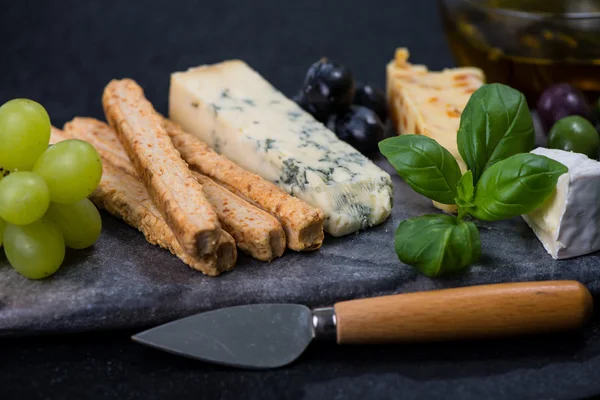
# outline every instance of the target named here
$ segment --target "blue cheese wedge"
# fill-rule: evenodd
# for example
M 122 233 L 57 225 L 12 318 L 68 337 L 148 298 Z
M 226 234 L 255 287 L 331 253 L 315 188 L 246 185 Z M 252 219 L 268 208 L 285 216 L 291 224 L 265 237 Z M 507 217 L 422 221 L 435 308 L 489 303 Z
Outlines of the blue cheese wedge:
M 392 183 L 389 175 L 348 144 L 338 139 L 335 134 L 286 97 L 244 62 L 236 60 L 213 65 L 203 66 L 172 74 L 169 101 L 169 117 L 217 151 L 242 167 L 274 183 L 290 194 L 323 211 L 326 217 L 324 230 L 334 236 L 341 236 L 381 223 L 390 215 L 392 206 Z
M 548 157 L 561 163 L 568 168 L 568 173 L 559 177 L 555 191 L 542 207 L 531 213 L 522 217 L 532 229 L 547 251 L 555 259 L 562 259 L 580 256 L 600 250 L 600 162 L 593 160 L 582 154 L 553 149 L 537 148 L 532 153 Z

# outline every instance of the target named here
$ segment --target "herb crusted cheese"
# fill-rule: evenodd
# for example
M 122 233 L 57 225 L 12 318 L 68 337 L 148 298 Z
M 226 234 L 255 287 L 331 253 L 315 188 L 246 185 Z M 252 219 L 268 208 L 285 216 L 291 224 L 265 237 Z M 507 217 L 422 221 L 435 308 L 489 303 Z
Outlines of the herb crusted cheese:
M 383 222 L 390 215 L 392 204 L 392 185 L 390 176 L 348 144 L 338 139 L 336 135 L 276 89 L 244 62 L 235 60 L 209 66 L 204 66 L 172 74 L 169 102 L 170 118 L 181 125 L 185 130 L 195 135 L 217 151 L 246 169 L 274 183 L 292 195 L 323 211 L 326 217 L 324 228 L 331 235 L 342 236 Z

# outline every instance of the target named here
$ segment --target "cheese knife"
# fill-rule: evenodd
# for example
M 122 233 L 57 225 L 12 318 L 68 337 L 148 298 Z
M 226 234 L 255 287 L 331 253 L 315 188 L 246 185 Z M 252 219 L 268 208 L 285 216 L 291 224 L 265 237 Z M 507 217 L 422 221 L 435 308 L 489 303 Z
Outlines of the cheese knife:
M 363 344 L 406 343 L 494 338 L 580 329 L 592 314 L 593 300 L 589 291 L 577 281 L 543 281 L 486 285 L 394 295 L 338 302 L 332 307 L 312 309 L 298 304 L 261 304 L 243 305 L 206 312 L 171 322 L 132 336 L 133 341 L 172 353 L 219 364 L 241 368 L 264 369 L 281 367 L 295 361 L 313 340 L 331 340 L 343 345 Z

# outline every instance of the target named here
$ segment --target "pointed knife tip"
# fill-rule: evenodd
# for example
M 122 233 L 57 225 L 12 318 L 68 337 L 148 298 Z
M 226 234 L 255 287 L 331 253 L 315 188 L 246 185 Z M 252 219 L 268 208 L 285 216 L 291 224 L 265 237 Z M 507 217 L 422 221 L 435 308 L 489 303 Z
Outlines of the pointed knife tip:
M 140 332 L 134 334 L 130 337 L 133 342 L 146 346 L 161 348 L 163 347 L 159 345 L 152 340 L 151 339 L 151 335 L 149 338 L 148 334 L 149 330 L 144 331 Z
M 142 337 L 143 332 L 139 332 L 131 336 L 131 340 L 137 343 L 145 344 L 145 342 L 142 338 L 141 335 Z

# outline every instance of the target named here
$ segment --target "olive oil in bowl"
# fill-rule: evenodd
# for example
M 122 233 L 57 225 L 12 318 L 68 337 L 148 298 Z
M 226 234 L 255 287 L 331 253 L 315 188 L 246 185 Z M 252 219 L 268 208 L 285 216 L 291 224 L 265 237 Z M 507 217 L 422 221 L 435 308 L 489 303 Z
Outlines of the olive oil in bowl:
M 487 82 L 501 82 L 516 88 L 524 93 L 530 102 L 535 102 L 542 91 L 553 83 L 567 82 L 577 87 L 594 100 L 600 95 L 600 0 L 446 0 L 439 0 L 444 28 L 447 34 L 452 52 L 458 64 L 462 66 L 475 66 L 484 70 Z

